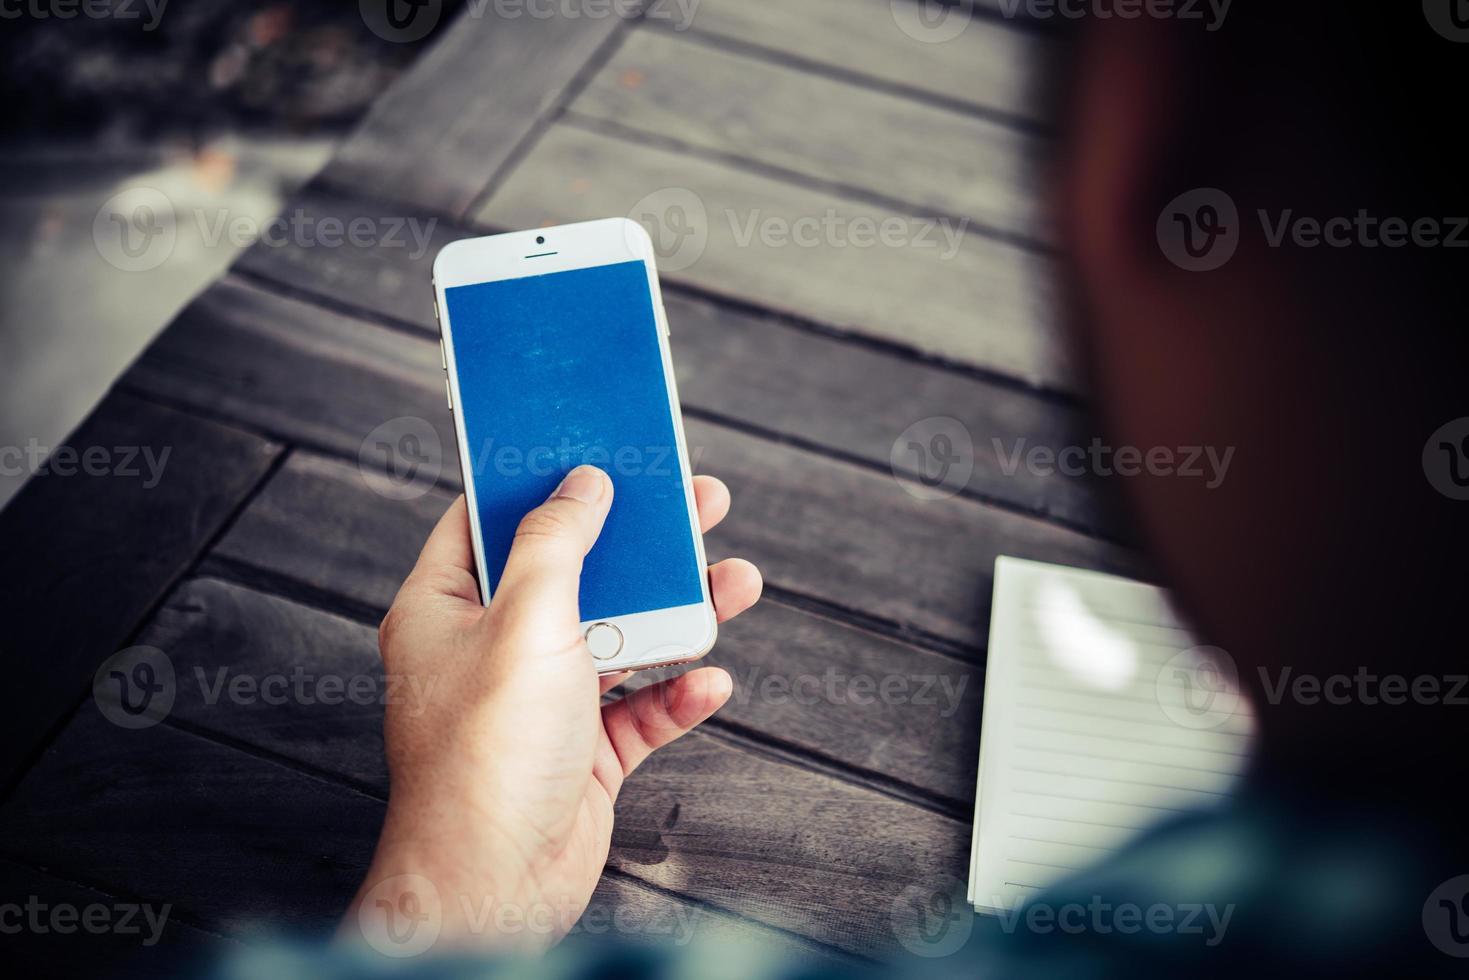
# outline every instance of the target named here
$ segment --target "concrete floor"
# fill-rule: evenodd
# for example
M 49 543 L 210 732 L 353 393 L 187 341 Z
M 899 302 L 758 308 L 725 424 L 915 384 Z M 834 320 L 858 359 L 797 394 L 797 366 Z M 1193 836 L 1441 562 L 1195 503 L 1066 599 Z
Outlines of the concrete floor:
M 230 138 L 193 151 L 101 154 L 88 147 L 36 147 L 8 152 L 0 174 L 0 352 L 0 508 L 11 499 L 35 469 L 31 461 L 61 443 L 87 415 L 131 361 L 194 295 L 232 263 L 244 237 L 279 211 L 285 196 L 322 166 L 332 147 L 331 140 L 262 141 Z M 135 229 L 120 225 L 114 213 L 136 215 Z M 148 212 L 134 207 L 139 201 L 153 207 Z

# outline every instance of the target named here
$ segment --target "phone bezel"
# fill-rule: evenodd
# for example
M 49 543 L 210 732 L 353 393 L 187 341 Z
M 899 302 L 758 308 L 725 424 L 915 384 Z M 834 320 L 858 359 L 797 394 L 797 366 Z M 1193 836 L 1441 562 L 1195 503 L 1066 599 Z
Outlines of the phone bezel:
M 701 602 L 580 623 L 583 633 L 595 623 L 609 622 L 623 632 L 623 648 L 615 657 L 594 662 L 599 674 L 671 665 L 701 658 L 712 648 L 718 633 L 692 482 L 692 473 L 669 346 L 669 330 L 655 266 L 655 251 L 643 226 L 627 218 L 611 218 L 456 241 L 444 247 L 434 259 L 433 286 L 461 471 L 470 515 L 472 541 L 483 603 L 490 603 L 469 441 L 462 414 L 457 365 L 445 291 L 454 287 L 580 269 L 636 260 L 644 263 L 654 313 L 665 382 L 696 559 L 700 566 Z

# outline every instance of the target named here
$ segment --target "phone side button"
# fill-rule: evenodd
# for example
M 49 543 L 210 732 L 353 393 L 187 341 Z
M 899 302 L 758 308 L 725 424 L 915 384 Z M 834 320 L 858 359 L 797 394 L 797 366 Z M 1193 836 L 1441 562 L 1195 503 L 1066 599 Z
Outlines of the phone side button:
M 447 371 L 447 362 L 446 349 L 443 340 L 440 338 L 441 358 L 441 363 L 444 370 Z
M 448 409 L 452 412 L 454 408 L 452 397 L 452 390 L 448 377 L 445 378 L 446 398 Z

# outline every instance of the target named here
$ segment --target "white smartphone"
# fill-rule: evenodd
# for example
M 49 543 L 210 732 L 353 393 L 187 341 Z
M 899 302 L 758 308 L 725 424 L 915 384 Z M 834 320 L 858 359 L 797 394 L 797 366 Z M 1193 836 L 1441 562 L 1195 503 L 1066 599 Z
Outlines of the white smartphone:
M 457 241 L 440 251 L 434 263 L 434 288 L 448 389 L 469 510 L 482 599 L 491 602 L 520 519 L 549 496 L 566 472 L 585 462 L 601 467 L 614 482 L 614 501 L 598 541 L 584 562 L 579 600 L 587 646 L 600 674 L 697 660 L 712 648 L 717 630 L 672 364 L 652 242 L 642 226 L 623 217 Z

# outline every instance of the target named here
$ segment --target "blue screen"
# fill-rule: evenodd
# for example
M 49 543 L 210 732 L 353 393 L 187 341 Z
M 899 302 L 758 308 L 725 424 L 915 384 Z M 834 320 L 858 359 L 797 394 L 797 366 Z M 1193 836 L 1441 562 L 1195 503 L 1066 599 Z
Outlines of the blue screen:
M 651 295 L 644 264 L 631 262 L 445 289 L 447 313 L 458 373 L 460 411 L 469 442 L 468 451 L 491 595 L 497 587 L 517 524 L 524 515 L 547 498 L 567 471 L 584 462 L 601 467 L 614 481 L 614 501 L 600 538 L 585 561 L 580 592 L 581 619 L 592 620 L 702 602 L 701 575 L 693 542 Z

